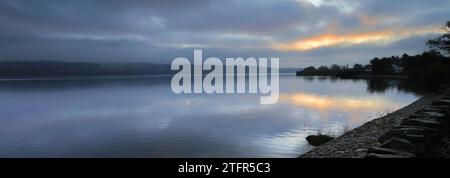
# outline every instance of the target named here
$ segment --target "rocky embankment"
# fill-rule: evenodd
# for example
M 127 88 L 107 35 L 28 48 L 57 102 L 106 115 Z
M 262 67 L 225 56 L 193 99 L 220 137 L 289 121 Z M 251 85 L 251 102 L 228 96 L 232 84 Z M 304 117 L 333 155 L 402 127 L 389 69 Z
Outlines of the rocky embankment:
M 384 117 L 373 120 L 343 135 L 300 156 L 300 158 L 402 158 L 425 157 L 445 157 L 449 156 L 450 137 L 448 130 L 448 123 L 450 115 L 450 90 L 446 90 L 436 94 L 426 96 L 403 108 Z

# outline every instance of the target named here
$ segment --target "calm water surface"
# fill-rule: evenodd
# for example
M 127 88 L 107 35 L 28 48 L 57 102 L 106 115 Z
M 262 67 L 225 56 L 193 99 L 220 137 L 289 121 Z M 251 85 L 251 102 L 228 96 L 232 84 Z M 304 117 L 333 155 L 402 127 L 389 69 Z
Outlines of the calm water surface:
M 295 157 L 312 148 L 305 142 L 305 137 L 318 131 L 337 134 L 348 128 L 354 128 L 380 115 L 407 105 L 418 99 L 421 95 L 406 89 L 410 85 L 401 85 L 401 81 L 387 80 L 378 81 L 356 80 L 346 80 L 312 77 L 280 76 L 280 101 L 273 105 L 259 105 L 259 95 L 174 95 L 170 87 L 170 77 L 114 78 L 90 79 L 28 80 L 0 80 L 0 157 Z M 404 88 L 399 89 L 398 84 Z

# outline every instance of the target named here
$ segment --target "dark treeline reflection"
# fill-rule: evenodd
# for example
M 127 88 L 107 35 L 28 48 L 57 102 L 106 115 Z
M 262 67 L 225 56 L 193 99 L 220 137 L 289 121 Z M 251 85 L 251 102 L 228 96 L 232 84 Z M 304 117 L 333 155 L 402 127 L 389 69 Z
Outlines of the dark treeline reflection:
M 383 93 L 387 90 L 392 89 L 397 89 L 397 90 L 409 93 L 413 93 L 416 95 L 426 95 L 424 94 L 435 92 L 438 88 L 437 86 L 433 85 L 428 85 L 424 82 L 420 82 L 411 80 L 394 80 L 374 79 L 367 79 L 367 91 L 371 93 Z
M 430 85 L 427 83 L 413 80 L 403 79 L 382 79 L 376 78 L 366 79 L 364 78 L 346 79 L 338 77 L 328 76 L 305 76 L 303 77 L 299 77 L 311 82 L 315 80 L 322 81 L 327 81 L 333 83 L 344 81 L 352 81 L 356 82 L 365 81 L 367 84 L 367 91 L 370 93 L 383 93 L 387 91 L 385 90 L 395 89 L 399 91 L 410 93 L 417 95 L 422 96 L 426 94 L 435 92 L 440 88 L 435 85 Z

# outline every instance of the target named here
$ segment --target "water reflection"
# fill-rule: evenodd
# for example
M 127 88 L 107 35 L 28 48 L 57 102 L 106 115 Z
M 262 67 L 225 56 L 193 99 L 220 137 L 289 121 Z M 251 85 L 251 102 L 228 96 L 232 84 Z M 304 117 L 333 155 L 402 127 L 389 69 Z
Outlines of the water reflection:
M 258 95 L 174 95 L 170 89 L 170 77 L 152 77 L 108 79 L 39 80 L 25 81 L 10 80 L 0 82 L 0 157 L 294 157 L 309 149 L 304 137 L 318 129 L 335 131 L 347 127 L 356 127 L 369 120 L 371 116 L 390 107 L 402 107 L 412 102 L 426 92 L 419 87 L 397 81 L 386 81 L 381 83 L 381 88 L 376 81 L 360 80 L 347 80 L 323 77 L 319 78 L 311 77 L 280 76 L 280 102 L 274 105 L 260 105 Z
M 313 94 L 303 93 L 295 93 L 291 94 L 284 94 L 280 96 L 281 100 L 289 102 L 299 107 L 311 109 L 320 111 L 335 110 L 340 110 L 349 111 L 363 109 L 380 109 L 388 105 L 392 105 L 391 101 L 387 100 L 388 101 L 378 98 L 369 97 L 363 98 L 359 98 L 348 96 L 322 96 Z
M 299 92 L 299 93 L 284 94 L 280 97 L 282 102 L 287 102 L 291 104 L 300 108 L 305 108 L 319 113 L 319 118 L 323 120 L 329 120 L 330 117 L 338 117 L 346 119 L 345 123 L 348 123 L 343 127 L 353 127 L 367 121 L 371 117 L 375 117 L 369 114 L 372 112 L 364 112 L 367 111 L 372 111 L 387 112 L 395 110 L 403 106 L 404 103 L 394 101 L 387 98 L 383 98 L 368 96 L 363 97 L 347 96 L 323 96 L 314 94 L 304 93 Z M 334 113 L 337 116 L 333 116 Z

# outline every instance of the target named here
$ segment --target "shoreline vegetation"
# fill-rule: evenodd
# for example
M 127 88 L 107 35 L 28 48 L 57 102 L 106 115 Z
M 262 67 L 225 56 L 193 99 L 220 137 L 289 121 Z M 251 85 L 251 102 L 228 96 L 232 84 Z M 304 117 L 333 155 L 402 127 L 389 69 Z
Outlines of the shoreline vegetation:
M 442 28 L 443 34 L 437 38 L 429 39 L 425 44 L 431 49 L 423 52 L 423 53 L 411 56 L 405 53 L 401 56 L 384 57 L 380 58 L 376 57 L 370 60 L 369 64 L 354 64 L 351 68 L 349 65 L 341 66 L 337 64 L 334 64 L 329 67 L 327 66 L 321 66 L 317 68 L 313 66 L 306 67 L 297 71 L 295 75 L 302 76 L 331 76 L 345 78 L 389 78 L 408 79 L 416 81 L 422 81 L 431 84 L 438 84 L 450 82 L 450 56 L 450 21 L 447 21 Z
M 343 66 L 334 64 L 329 67 L 327 66 L 321 66 L 317 68 L 313 66 L 307 67 L 296 72 L 296 76 L 330 76 L 344 78 L 365 78 L 370 79 L 374 78 L 387 79 L 408 79 L 438 84 L 444 82 L 448 82 L 450 78 L 446 76 L 450 76 L 450 59 L 439 52 L 434 50 L 430 50 L 418 55 L 412 56 L 404 53 L 401 57 L 397 56 L 378 58 L 372 59 L 369 64 L 365 65 L 360 64 L 356 64 L 351 67 L 347 65 Z

